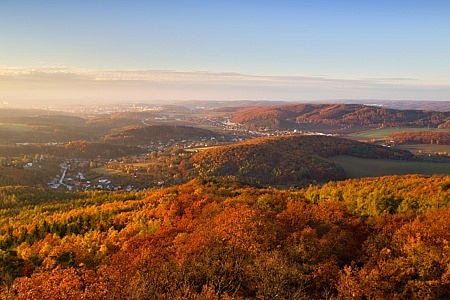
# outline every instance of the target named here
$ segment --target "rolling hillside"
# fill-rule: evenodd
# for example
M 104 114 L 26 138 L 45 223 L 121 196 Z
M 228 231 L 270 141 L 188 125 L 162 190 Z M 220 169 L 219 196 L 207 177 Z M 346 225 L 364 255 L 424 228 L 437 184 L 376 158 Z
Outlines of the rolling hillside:
M 301 128 L 302 126 L 321 125 L 333 126 L 335 131 L 343 130 L 347 130 L 352 127 L 372 128 L 398 126 L 396 127 L 424 127 L 428 126 L 432 127 L 436 127 L 444 123 L 450 116 L 450 112 L 442 112 L 411 110 L 399 110 L 368 106 L 356 104 L 295 104 L 289 105 L 263 107 L 251 107 L 236 112 L 233 116 L 232 121 L 251 129 L 265 128 L 272 129 Z
M 167 141 L 172 139 L 176 140 L 197 138 L 206 137 L 215 137 L 217 134 L 209 130 L 199 128 L 183 126 L 159 125 L 152 125 L 150 126 L 134 126 L 124 130 L 119 133 L 104 136 L 105 141 L 116 143 L 132 143 L 136 144 L 160 141 Z

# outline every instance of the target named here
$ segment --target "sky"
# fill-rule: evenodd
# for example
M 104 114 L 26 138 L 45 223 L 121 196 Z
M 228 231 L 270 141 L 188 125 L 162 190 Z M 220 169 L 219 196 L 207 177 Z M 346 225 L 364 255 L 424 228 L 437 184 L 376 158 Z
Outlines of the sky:
M 87 0 L 71 1 L 46 0 L 34 1 L 0 1 L 0 104 L 75 103 L 169 100 L 264 100 L 307 101 L 341 99 L 450 100 L 450 1 L 446 0 L 339 0 L 292 1 L 288 0 L 236 0 L 218 1 L 180 0 L 114 1 Z

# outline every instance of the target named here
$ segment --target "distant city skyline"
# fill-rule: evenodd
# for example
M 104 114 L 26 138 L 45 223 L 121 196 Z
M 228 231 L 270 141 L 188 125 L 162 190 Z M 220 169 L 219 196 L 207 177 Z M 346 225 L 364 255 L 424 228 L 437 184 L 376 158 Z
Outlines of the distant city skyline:
M 442 0 L 346 1 L 319 0 L 315 1 L 235 1 L 103 1 L 95 0 L 87 2 L 57 1 L 32 1 L 18 0 L 0 4 L 0 103 L 81 103 L 125 101 L 186 100 L 262 100 L 305 101 L 343 99 L 450 100 L 450 17 L 450 2 Z

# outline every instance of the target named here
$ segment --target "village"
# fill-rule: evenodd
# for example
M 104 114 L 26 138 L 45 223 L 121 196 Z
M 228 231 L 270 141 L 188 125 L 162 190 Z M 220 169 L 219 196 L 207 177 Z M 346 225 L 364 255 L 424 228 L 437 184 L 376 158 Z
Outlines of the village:
M 63 187 L 67 188 L 69 190 L 86 190 L 101 189 L 101 190 L 108 189 L 113 190 L 115 187 L 117 191 L 122 188 L 119 186 L 112 186 L 110 181 L 106 179 L 99 179 L 98 182 L 92 182 L 86 179 L 85 175 L 83 174 L 82 170 L 89 166 L 90 163 L 89 160 L 72 159 L 68 159 L 60 164 L 60 174 L 56 174 L 54 178 L 48 184 L 51 188 L 56 189 Z

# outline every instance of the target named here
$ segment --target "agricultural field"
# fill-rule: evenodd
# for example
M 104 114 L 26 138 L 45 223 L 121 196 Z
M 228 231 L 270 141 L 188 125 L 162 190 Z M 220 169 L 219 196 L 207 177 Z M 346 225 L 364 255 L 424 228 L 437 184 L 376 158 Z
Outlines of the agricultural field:
M 16 142 L 20 141 L 20 138 L 25 137 L 26 137 L 31 134 L 33 130 L 32 127 L 24 124 L 18 124 L 0 123 L 0 143 L 2 144 L 6 144 L 12 142 Z
M 406 144 L 402 145 L 397 145 L 396 148 L 400 149 L 407 150 L 417 155 L 430 154 L 434 155 L 435 154 L 448 155 L 450 152 L 450 145 L 446 145 L 426 144 Z
M 109 169 L 104 166 L 100 166 L 102 167 L 98 167 L 91 169 L 92 174 L 93 173 L 97 173 L 99 175 L 106 176 L 115 175 L 119 175 L 124 173 L 118 170 L 115 170 Z
M 387 139 L 388 135 L 393 133 L 400 132 L 426 131 L 431 132 L 450 132 L 450 129 L 427 128 L 426 127 L 422 128 L 416 127 L 388 127 L 366 131 L 352 134 L 347 136 L 356 139 L 366 140 L 373 139 Z
M 193 153 L 204 151 L 210 149 L 216 148 L 218 146 L 208 146 L 206 147 L 200 147 L 184 149 L 184 151 L 189 152 L 195 152 Z
M 378 159 L 366 159 L 347 156 L 337 156 L 329 159 L 342 167 L 349 178 L 353 178 L 374 177 L 392 175 L 417 174 L 431 175 L 436 174 L 450 174 L 450 163 L 444 163 L 409 161 Z

